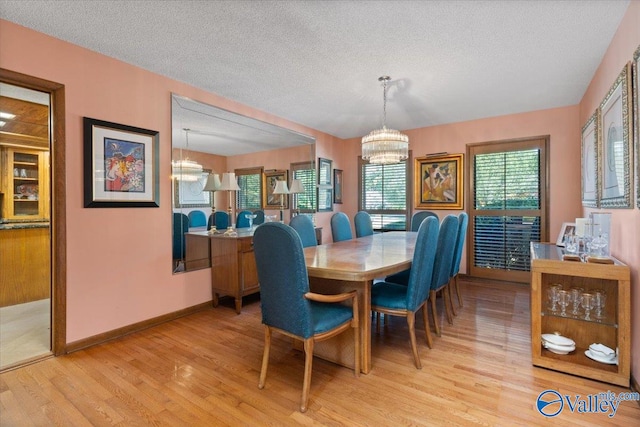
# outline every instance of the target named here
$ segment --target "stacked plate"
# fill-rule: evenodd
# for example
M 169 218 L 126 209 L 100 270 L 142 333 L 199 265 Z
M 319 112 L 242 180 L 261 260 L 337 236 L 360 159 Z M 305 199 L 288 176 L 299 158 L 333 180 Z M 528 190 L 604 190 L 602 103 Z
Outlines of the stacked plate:
M 542 342 L 542 346 L 548 350 L 554 353 L 564 355 L 569 353 L 575 350 L 575 342 L 571 339 L 563 336 L 559 334 L 555 333 L 555 334 L 541 334 Z
M 591 359 L 601 363 L 608 364 L 617 364 L 618 362 L 616 351 L 602 344 L 594 343 L 590 345 L 589 349 L 585 351 L 585 355 Z

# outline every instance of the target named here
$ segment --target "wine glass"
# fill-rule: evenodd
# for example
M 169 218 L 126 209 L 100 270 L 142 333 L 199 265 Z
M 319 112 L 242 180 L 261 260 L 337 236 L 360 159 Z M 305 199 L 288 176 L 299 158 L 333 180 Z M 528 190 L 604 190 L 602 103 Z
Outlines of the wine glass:
M 606 293 L 602 290 L 596 290 L 594 293 L 594 304 L 596 312 L 595 316 L 597 320 L 598 319 L 603 319 L 607 316 L 602 312 L 605 306 L 606 300 Z
M 576 253 L 578 250 L 578 236 L 577 236 L 573 234 L 566 234 L 565 237 L 565 247 L 566 251 L 572 254 Z
M 558 284 L 553 284 L 547 289 L 547 293 L 550 304 L 549 308 L 551 312 L 555 314 L 557 311 L 558 295 L 558 291 L 562 289 L 562 285 Z
M 254 218 L 255 219 L 258 216 L 255 214 L 245 214 L 245 218 L 247 218 L 249 222 L 249 230 L 252 230 Z
M 595 303 L 595 299 L 593 294 L 592 293 L 584 292 L 581 297 L 581 304 L 584 309 L 585 313 L 584 319 L 587 320 L 591 320 L 590 313 L 591 311 L 594 307 Z
M 583 292 L 583 288 L 577 287 L 572 287 L 570 290 L 570 300 L 572 304 L 572 310 L 571 314 L 575 317 L 578 317 L 581 298 L 581 296 Z
M 558 302 L 561 308 L 561 311 L 560 316 L 565 317 L 567 316 L 566 309 L 566 308 L 570 303 L 570 295 L 569 291 L 565 290 L 559 290 L 558 293 Z

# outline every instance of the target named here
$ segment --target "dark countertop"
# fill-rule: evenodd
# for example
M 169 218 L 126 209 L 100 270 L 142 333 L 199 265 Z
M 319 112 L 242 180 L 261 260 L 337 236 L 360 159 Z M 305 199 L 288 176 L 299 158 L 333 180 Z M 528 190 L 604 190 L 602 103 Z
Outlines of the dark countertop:
M 13 221 L 9 222 L 0 222 L 0 230 L 22 229 L 37 228 L 49 228 L 51 222 L 47 221 Z

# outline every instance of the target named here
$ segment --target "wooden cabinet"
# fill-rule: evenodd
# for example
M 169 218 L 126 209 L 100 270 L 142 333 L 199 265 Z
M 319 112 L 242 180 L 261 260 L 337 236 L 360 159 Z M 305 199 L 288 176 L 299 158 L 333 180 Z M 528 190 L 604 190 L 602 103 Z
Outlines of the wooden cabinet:
M 3 218 L 9 220 L 45 220 L 49 218 L 49 151 L 9 148 L 2 148 L 2 168 L 4 172 L 2 178 L 1 189 L 4 194 L 2 208 Z
M 241 312 L 243 296 L 259 292 L 259 287 L 256 263 L 253 248 L 253 231 L 238 231 L 238 236 L 230 237 L 219 234 L 210 236 L 210 244 L 213 303 L 214 307 L 218 305 L 219 296 L 226 295 L 235 297 L 235 307 L 237 314 Z
M 602 264 L 568 261 L 562 261 L 563 249 L 552 244 L 531 242 L 531 302 L 532 360 L 534 365 L 588 378 L 628 387 L 630 380 L 630 272 L 629 267 L 615 259 L 613 264 Z M 606 303 L 602 319 L 597 319 L 591 314 L 590 320 L 586 320 L 583 312 L 573 317 L 569 308 L 563 317 L 560 311 L 552 312 L 547 296 L 549 287 L 559 283 L 566 290 L 578 287 L 590 292 L 602 289 L 606 294 Z M 542 347 L 540 334 L 557 332 L 576 341 L 576 350 L 564 355 L 554 353 Z M 586 356 L 585 352 L 592 343 L 600 343 L 618 351 L 618 364 L 606 364 L 598 362 Z

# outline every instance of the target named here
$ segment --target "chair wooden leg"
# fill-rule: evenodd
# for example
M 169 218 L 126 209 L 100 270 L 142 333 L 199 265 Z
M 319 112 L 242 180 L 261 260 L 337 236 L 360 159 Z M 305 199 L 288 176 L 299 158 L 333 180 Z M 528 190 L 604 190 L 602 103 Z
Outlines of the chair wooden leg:
M 434 328 L 437 336 L 441 336 L 440 329 L 438 321 L 436 307 L 436 294 L 435 290 L 431 290 L 430 293 L 429 299 L 431 302 L 431 308 L 432 316 L 434 324 Z
M 258 388 L 263 389 L 265 384 L 266 378 L 269 359 L 270 348 L 271 340 L 271 329 L 265 325 L 265 339 L 263 357 L 260 376 Z
M 427 344 L 430 349 L 432 348 L 432 338 L 429 327 L 428 322 L 428 317 L 427 319 L 428 314 L 427 303 L 425 300 L 425 302 L 422 306 L 423 316 L 424 326 Z
M 407 313 L 407 321 L 409 329 L 410 336 L 410 340 L 415 364 L 417 369 L 421 369 L 422 368 L 417 348 L 417 345 L 415 333 L 415 313 Z
M 451 310 L 451 304 L 449 296 L 449 291 L 448 289 L 449 285 L 447 284 L 442 290 L 443 302 L 448 323 L 452 325 L 453 321 Z
M 302 412 L 306 412 L 307 408 L 310 388 L 310 384 L 312 371 L 313 351 L 314 345 L 314 338 L 309 338 L 304 340 L 305 363 L 302 396 L 300 410 Z
M 361 334 L 359 322 L 358 317 L 354 316 L 352 323 L 354 338 L 354 372 L 356 377 L 360 377 L 361 365 L 361 359 L 360 344 Z M 357 299 L 355 302 L 355 310 L 357 313 Z
M 455 288 L 457 294 L 458 304 L 459 302 L 459 307 L 463 308 L 463 302 L 462 300 L 458 282 L 458 276 L 457 274 L 454 278 Z
M 452 278 L 447 286 L 448 290 L 448 298 L 450 305 L 451 311 L 453 315 L 453 316 L 457 316 L 457 314 L 453 303 L 452 288 L 453 287 L 452 284 L 453 279 Z

